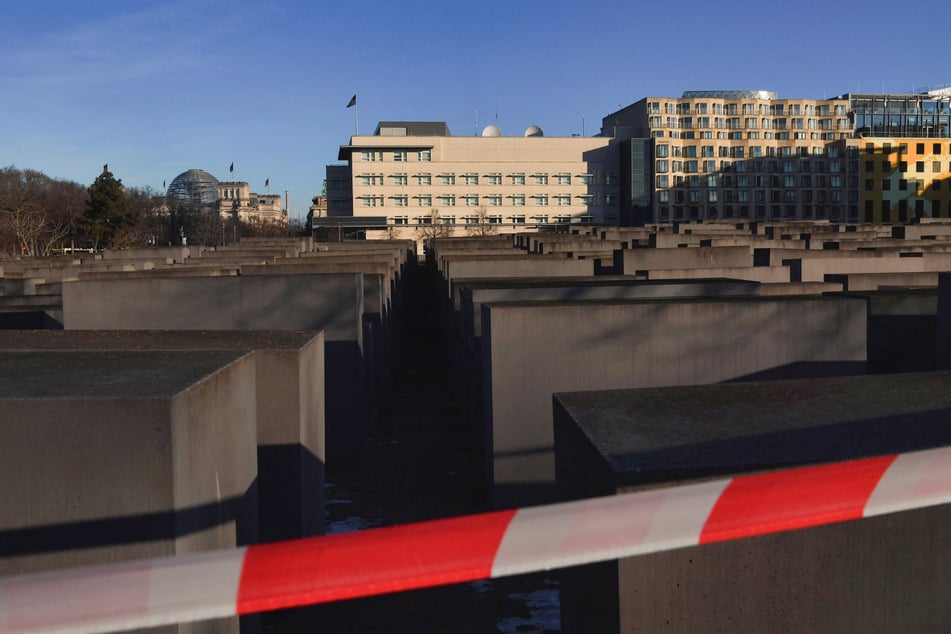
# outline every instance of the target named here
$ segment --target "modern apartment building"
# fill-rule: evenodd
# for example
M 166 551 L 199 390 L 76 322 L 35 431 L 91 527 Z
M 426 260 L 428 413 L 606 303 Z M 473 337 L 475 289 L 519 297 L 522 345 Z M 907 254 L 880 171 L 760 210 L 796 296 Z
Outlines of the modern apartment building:
M 941 183 L 949 177 L 951 150 L 948 143 L 951 93 L 948 89 L 909 95 L 848 94 L 824 100 L 784 99 L 769 91 L 688 91 L 679 98 L 647 97 L 602 119 L 602 134 L 619 139 L 622 188 L 620 216 L 631 223 L 707 219 L 741 219 L 776 220 L 827 219 L 854 222 L 897 222 L 919 217 L 951 217 L 951 191 Z
M 467 229 L 489 227 L 500 232 L 575 223 L 618 224 L 618 187 L 616 151 L 607 137 L 545 137 L 539 127 L 531 126 L 520 137 L 503 136 L 497 126 L 488 126 L 480 136 L 452 136 L 444 122 L 380 122 L 373 135 L 353 136 L 348 145 L 341 146 L 338 158 L 348 164 L 327 166 L 328 223 L 352 212 L 353 224 L 362 224 L 365 230 L 386 229 L 408 238 L 413 231 L 435 224 L 448 226 L 451 233 L 464 234 Z
M 631 221 L 664 222 L 683 220 L 747 218 L 758 219 L 859 219 L 859 186 L 858 163 L 851 162 L 847 140 L 853 137 L 848 98 L 824 100 L 779 99 L 775 93 L 764 91 L 688 91 L 681 98 L 647 97 L 602 119 L 602 134 L 620 139 L 622 160 L 630 155 L 639 169 L 625 172 L 622 179 L 634 202 L 630 211 Z

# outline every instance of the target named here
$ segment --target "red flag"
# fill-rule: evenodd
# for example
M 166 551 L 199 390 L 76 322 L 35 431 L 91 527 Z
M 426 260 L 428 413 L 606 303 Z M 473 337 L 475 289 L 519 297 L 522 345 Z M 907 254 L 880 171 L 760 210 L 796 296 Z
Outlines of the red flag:
M 352 98 L 348 101 L 347 108 L 352 107 L 357 105 L 357 96 L 355 93 Z

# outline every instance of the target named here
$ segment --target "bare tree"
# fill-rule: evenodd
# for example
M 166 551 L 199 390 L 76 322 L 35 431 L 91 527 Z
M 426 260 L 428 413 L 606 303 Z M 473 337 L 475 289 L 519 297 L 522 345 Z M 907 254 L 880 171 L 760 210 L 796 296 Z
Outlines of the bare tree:
M 86 198 L 86 189 L 77 183 L 53 179 L 36 170 L 20 170 L 12 166 L 0 170 L 0 235 L 0 242 L 15 243 L 15 251 L 22 255 L 48 255 L 71 234 L 74 220 L 80 214 Z
M 491 222 L 491 217 L 489 216 L 485 207 L 481 206 L 478 210 L 475 223 L 467 223 L 467 233 L 472 236 L 487 236 L 494 235 L 498 232 L 498 228 L 496 224 Z
M 452 225 L 445 223 L 441 217 L 437 209 L 431 208 L 428 216 L 422 219 L 421 224 L 417 227 L 416 232 L 419 239 L 426 240 L 437 238 L 447 237 L 452 234 Z

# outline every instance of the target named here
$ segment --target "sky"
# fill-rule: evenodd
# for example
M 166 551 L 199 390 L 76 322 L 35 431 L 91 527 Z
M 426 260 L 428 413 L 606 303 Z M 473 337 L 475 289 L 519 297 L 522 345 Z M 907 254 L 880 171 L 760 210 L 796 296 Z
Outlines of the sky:
M 547 136 L 595 135 L 604 116 L 646 96 L 679 96 L 685 90 L 742 89 L 772 90 L 788 98 L 823 98 L 850 92 L 904 92 L 951 83 L 946 34 L 947 0 L 842 2 L 835 0 L 626 1 L 488 0 L 470 2 L 417 0 L 348 0 L 341 2 L 238 0 L 97 1 L 7 0 L 0 25 L 0 167 L 14 165 L 89 185 L 105 165 L 126 185 L 158 189 L 188 168 L 204 169 L 220 180 L 246 180 L 255 192 L 289 193 L 291 218 L 302 217 L 323 183 L 325 165 L 336 162 L 338 146 L 348 143 L 359 115 L 359 132 L 370 135 L 379 120 L 446 121 L 453 135 L 470 135 L 493 122 L 507 135 L 520 135 L 530 125 L 539 125 Z M 355 93 L 357 109 L 345 107 Z

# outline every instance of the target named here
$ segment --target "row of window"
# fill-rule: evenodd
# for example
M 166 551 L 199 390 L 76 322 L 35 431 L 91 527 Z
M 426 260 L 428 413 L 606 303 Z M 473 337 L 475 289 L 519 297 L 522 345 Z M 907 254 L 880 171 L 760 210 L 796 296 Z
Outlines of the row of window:
M 650 116 L 648 122 L 651 129 L 662 128 L 688 130 L 697 129 L 756 130 L 756 129 L 771 130 L 851 130 L 852 126 L 847 118 L 837 119 L 793 118 L 717 117 L 672 117 Z
M 750 190 L 744 190 L 734 191 L 730 190 L 722 191 L 713 189 L 704 191 L 698 190 L 673 190 L 673 197 L 670 189 L 658 192 L 658 203 L 665 204 L 672 202 L 679 203 L 699 203 L 703 201 L 711 203 L 743 203 L 754 201 L 759 203 L 772 202 L 794 203 L 800 200 L 805 203 L 820 202 L 818 203 L 831 202 L 835 203 L 844 201 L 843 193 L 838 190 L 829 191 L 821 190 L 814 192 L 810 190 L 753 190 L 751 195 Z M 850 202 L 858 202 L 857 192 L 849 196 Z
M 843 171 L 843 162 L 838 160 L 820 160 L 816 161 L 804 160 L 795 161 L 791 159 L 783 160 L 748 160 L 726 161 L 702 160 L 677 160 L 657 159 L 654 164 L 655 174 L 664 174 L 669 172 L 693 174 L 708 174 L 718 171 L 724 172 L 731 171 L 741 173 L 745 172 L 784 173 L 826 173 L 837 174 Z M 852 174 L 858 173 L 858 162 L 850 161 L 848 165 Z
M 380 150 L 366 150 L 361 152 L 361 161 L 366 162 L 377 162 L 384 161 L 384 151 Z M 404 150 L 397 150 L 388 153 L 394 162 L 408 162 L 409 158 L 409 152 Z M 415 153 L 417 162 L 432 162 L 432 154 L 431 150 L 423 150 Z
M 749 146 L 703 145 L 688 145 L 684 146 L 659 143 L 655 145 L 655 155 L 660 158 L 674 157 L 680 158 L 712 157 L 716 154 L 720 157 L 744 158 L 747 154 L 751 158 L 778 156 L 784 157 L 791 156 L 808 156 L 838 158 L 840 154 L 840 149 L 837 145 L 821 146 L 776 146 L 770 145 L 766 146 L 754 145 Z M 850 156 L 856 157 L 856 153 L 851 151 Z
M 914 170 L 917 174 L 926 172 L 926 167 L 930 167 L 930 173 L 942 173 L 942 163 L 939 161 L 916 161 Z M 888 160 L 884 160 L 879 163 L 881 172 L 886 173 L 891 173 L 895 164 Z M 897 161 L 897 172 L 909 172 L 909 165 L 907 161 Z M 875 171 L 875 161 L 865 161 L 865 172 L 870 173 Z M 948 170 L 951 171 L 951 161 L 948 165 Z
M 873 222 L 876 202 L 879 206 L 882 222 L 888 222 L 894 221 L 903 222 L 909 220 L 909 213 L 919 218 L 924 216 L 941 217 L 942 213 L 942 201 L 918 199 L 911 200 L 903 199 L 896 204 L 888 200 L 874 201 L 869 199 L 865 203 L 865 218 L 867 222 Z M 945 206 L 947 216 L 951 217 L 951 200 Z
M 879 153 L 888 154 L 892 151 L 891 143 L 882 143 L 879 151 L 874 143 L 865 143 L 865 152 L 869 154 Z M 942 154 L 943 148 L 943 144 L 939 142 L 931 143 L 931 154 Z M 925 153 L 926 143 L 920 142 L 915 144 L 916 149 L 916 153 L 920 155 Z M 908 143 L 899 143 L 896 147 L 898 153 L 908 153 Z
M 458 198 L 466 206 L 472 207 L 480 205 L 480 196 L 473 194 L 458 196 L 451 194 L 435 196 L 439 204 L 447 207 L 456 206 Z M 548 206 L 551 200 L 558 206 L 572 206 L 572 199 L 571 195 L 533 195 L 534 206 Z M 383 207 L 386 197 L 382 195 L 366 195 L 357 197 L 362 201 L 362 207 Z M 409 197 L 405 195 L 397 195 L 388 197 L 394 207 L 404 207 L 409 206 Z M 579 203 L 584 206 L 594 206 L 598 204 L 598 196 L 592 195 L 580 195 L 576 197 Z M 501 195 L 482 196 L 485 205 L 492 207 L 502 206 L 503 199 Z M 434 198 L 430 195 L 419 195 L 414 197 L 419 207 L 432 207 Z M 511 206 L 526 206 L 526 195 L 513 195 L 509 197 Z M 612 195 L 604 195 L 604 205 L 612 205 L 616 203 L 616 197 Z
M 548 215 L 535 215 L 530 216 L 534 224 L 568 224 L 575 220 L 582 223 L 592 223 L 595 217 L 588 215 L 574 217 L 567 215 L 559 215 L 552 217 Z M 503 215 L 490 215 L 486 216 L 469 215 L 461 217 L 464 225 L 504 224 Z M 440 216 L 435 217 L 439 224 L 457 225 L 457 219 L 455 215 Z M 434 216 L 429 216 L 415 216 L 415 225 L 433 225 Z M 509 219 L 509 224 L 517 225 L 526 223 L 526 215 L 511 215 Z M 394 225 L 410 225 L 410 216 L 393 216 Z
M 674 187 L 685 187 L 697 190 L 702 185 L 708 188 L 747 188 L 751 187 L 764 188 L 796 187 L 805 188 L 841 188 L 843 184 L 842 176 L 835 174 L 830 175 L 822 174 L 803 174 L 797 179 L 795 175 L 715 175 L 711 174 L 703 177 L 697 176 L 686 177 L 676 176 L 672 179 Z M 671 179 L 668 175 L 656 175 L 655 180 L 656 190 L 670 189 Z M 857 189 L 859 181 L 857 176 L 849 176 L 848 183 L 850 189 Z
M 925 181 L 922 179 L 899 179 L 897 182 L 897 191 L 908 191 L 910 190 L 920 192 L 926 189 Z M 881 191 L 891 191 L 893 183 L 892 179 L 881 179 Z M 940 180 L 932 180 L 927 187 L 933 191 L 939 191 L 942 189 Z M 875 179 L 865 179 L 865 191 L 874 191 Z
M 671 220 L 671 215 L 674 220 L 690 219 L 694 220 L 703 218 L 735 218 L 778 219 L 782 218 L 825 219 L 840 220 L 846 208 L 840 204 L 803 205 L 789 204 L 773 204 L 768 206 L 763 204 L 753 206 L 745 205 L 713 205 L 705 208 L 701 206 L 674 206 L 672 215 L 670 206 L 662 206 L 658 208 L 658 216 L 661 221 Z M 847 209 L 849 221 L 858 221 L 858 205 L 849 205 Z M 750 215 L 752 209 L 754 215 Z
M 647 102 L 648 113 L 681 114 L 689 115 L 692 111 L 696 114 L 705 114 L 709 112 L 713 114 L 742 114 L 747 115 L 754 114 L 780 116 L 788 115 L 827 116 L 846 116 L 846 104 L 798 104 L 714 103 L 700 102 L 696 103 L 686 102 L 669 102 L 661 104 L 660 102 Z
M 381 173 L 363 173 L 358 176 L 362 185 L 367 186 L 377 186 L 385 184 L 385 176 Z M 503 184 L 503 177 L 501 173 L 482 174 L 486 184 L 497 186 Z M 436 175 L 441 185 L 456 185 L 457 181 L 456 173 L 444 173 Z M 429 173 L 419 173 L 412 176 L 419 186 L 432 185 L 433 175 Z M 480 175 L 475 173 L 469 173 L 461 175 L 462 184 L 472 186 L 480 184 Z M 389 175 L 393 185 L 404 186 L 408 184 L 409 176 L 405 172 Z M 546 172 L 529 175 L 535 185 L 550 185 L 550 179 Z M 583 185 L 594 185 L 596 180 L 594 174 L 579 174 L 574 176 L 577 183 Z M 510 185 L 526 185 L 526 173 L 513 173 L 508 176 Z M 554 174 L 554 183 L 558 185 L 571 185 L 573 176 L 566 173 Z M 604 185 L 614 185 L 617 181 L 616 175 L 607 173 L 604 177 Z
M 745 139 L 756 140 L 814 140 L 831 141 L 839 139 L 843 140 L 851 137 L 851 131 L 838 133 L 834 132 L 774 132 L 768 131 L 761 133 L 757 131 L 744 132 L 740 131 L 716 131 L 704 130 L 699 132 L 699 138 L 694 131 L 681 132 L 677 130 L 666 131 L 661 129 L 654 129 L 649 133 L 652 138 L 695 139 L 741 140 Z

